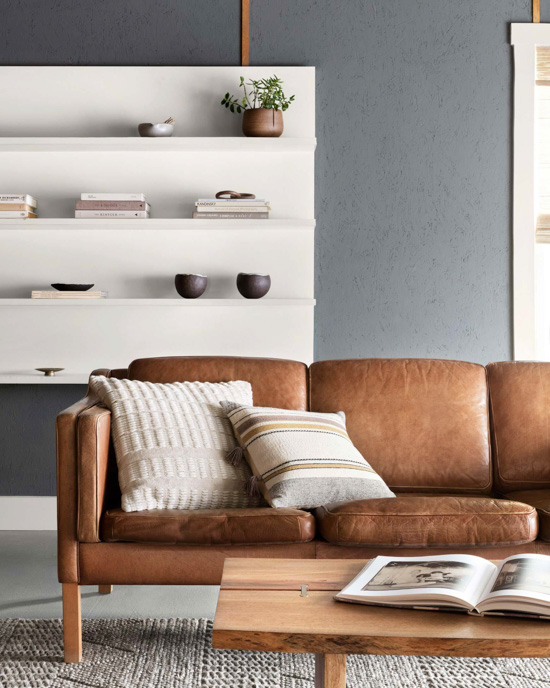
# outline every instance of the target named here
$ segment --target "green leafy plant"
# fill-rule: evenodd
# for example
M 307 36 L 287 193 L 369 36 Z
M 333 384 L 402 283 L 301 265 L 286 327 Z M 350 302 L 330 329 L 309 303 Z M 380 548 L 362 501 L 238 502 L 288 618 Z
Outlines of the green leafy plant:
M 244 95 L 240 100 L 227 92 L 220 103 L 232 112 L 241 113 L 247 109 L 252 109 L 261 108 L 285 111 L 292 103 L 295 97 L 294 95 L 287 98 L 282 89 L 283 81 L 275 75 L 266 79 L 255 80 L 251 79 L 245 83 L 245 78 L 241 76 L 240 81 L 239 88 L 243 88 Z

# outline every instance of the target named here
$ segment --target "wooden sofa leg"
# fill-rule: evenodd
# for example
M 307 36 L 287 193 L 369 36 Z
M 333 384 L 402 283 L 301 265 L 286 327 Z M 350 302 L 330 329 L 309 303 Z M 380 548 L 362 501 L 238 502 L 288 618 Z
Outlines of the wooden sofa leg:
M 67 663 L 77 663 L 81 661 L 82 655 L 82 634 L 81 601 L 80 586 L 77 584 L 64 584 L 62 586 L 63 610 L 64 661 Z
M 111 594 L 113 591 L 113 585 L 99 585 L 98 588 L 98 592 L 101 594 Z

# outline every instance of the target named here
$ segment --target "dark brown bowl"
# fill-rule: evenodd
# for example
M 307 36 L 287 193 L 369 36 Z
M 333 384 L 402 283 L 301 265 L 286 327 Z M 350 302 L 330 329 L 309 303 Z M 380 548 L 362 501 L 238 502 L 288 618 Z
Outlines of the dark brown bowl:
M 175 277 L 175 287 L 178 293 L 181 297 L 191 299 L 200 297 L 206 289 L 207 285 L 207 276 L 198 274 L 177 274 Z
M 269 275 L 243 273 L 239 273 L 236 282 L 238 290 L 242 296 L 248 299 L 256 299 L 261 298 L 268 293 L 271 285 L 271 279 Z
M 85 292 L 92 288 L 95 284 L 81 284 L 59 283 L 52 283 L 51 286 L 55 289 L 59 291 L 80 291 Z

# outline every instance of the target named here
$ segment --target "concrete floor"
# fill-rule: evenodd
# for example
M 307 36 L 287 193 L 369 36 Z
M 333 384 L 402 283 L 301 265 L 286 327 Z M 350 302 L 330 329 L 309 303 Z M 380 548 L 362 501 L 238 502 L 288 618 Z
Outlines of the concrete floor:
M 56 544 L 56 533 L 52 531 L 0 531 L 0 618 L 61 618 L 61 586 L 57 581 Z M 95 587 L 82 586 L 82 614 L 88 618 L 213 618 L 217 600 L 218 588 L 213 586 L 115 586 L 113 593 L 109 595 L 99 595 Z

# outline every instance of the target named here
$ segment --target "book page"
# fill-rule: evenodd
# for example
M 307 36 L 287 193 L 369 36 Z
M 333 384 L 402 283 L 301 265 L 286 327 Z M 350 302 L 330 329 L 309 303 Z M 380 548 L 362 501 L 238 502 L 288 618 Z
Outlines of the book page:
M 445 600 L 473 608 L 486 588 L 488 581 L 495 576 L 496 566 L 490 562 L 479 557 L 468 555 L 442 555 L 429 557 L 376 557 L 336 598 L 353 598 L 357 601 L 365 601 L 390 604 L 406 601 L 412 604 L 436 604 L 439 597 L 444 605 Z
M 520 602 L 523 598 L 527 604 L 529 600 L 536 600 L 549 605 L 550 610 L 550 557 L 546 555 L 532 554 L 513 555 L 502 561 L 497 570 L 497 574 L 484 593 L 483 602 L 487 601 L 497 603 L 500 598 L 504 605 L 506 600 L 515 599 Z

